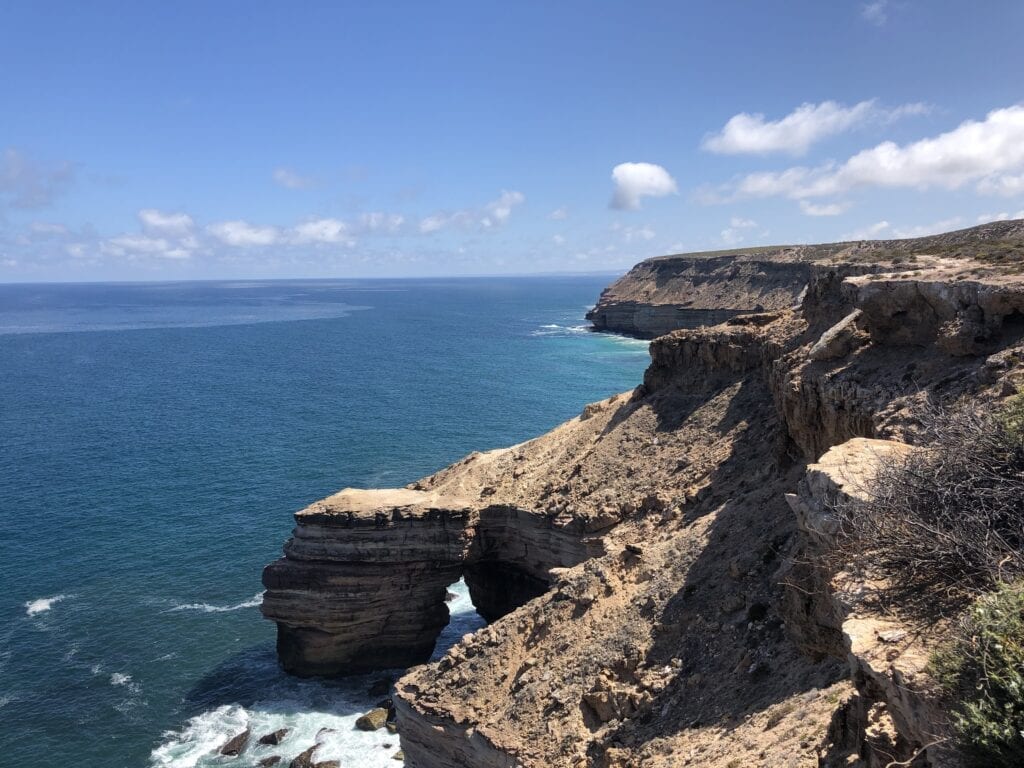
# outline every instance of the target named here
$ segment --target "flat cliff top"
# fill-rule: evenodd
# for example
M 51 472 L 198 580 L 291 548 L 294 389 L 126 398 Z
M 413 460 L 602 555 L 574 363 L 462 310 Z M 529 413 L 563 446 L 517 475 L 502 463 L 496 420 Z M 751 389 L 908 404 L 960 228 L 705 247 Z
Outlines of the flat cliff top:
M 360 518 L 372 518 L 379 514 L 390 514 L 399 509 L 404 516 L 414 516 L 427 513 L 430 509 L 461 509 L 470 507 L 472 503 L 453 495 L 444 495 L 434 492 L 406 489 L 362 489 L 346 488 L 339 492 L 316 502 L 296 513 L 296 518 L 332 516 L 342 516 Z

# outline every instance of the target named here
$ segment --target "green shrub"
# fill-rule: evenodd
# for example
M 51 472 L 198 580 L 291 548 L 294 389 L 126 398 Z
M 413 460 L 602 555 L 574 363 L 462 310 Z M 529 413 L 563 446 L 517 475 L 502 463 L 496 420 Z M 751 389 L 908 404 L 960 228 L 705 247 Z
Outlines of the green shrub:
M 1021 393 L 1007 399 L 1004 403 L 999 418 L 1002 426 L 1010 437 L 1018 441 L 1024 440 L 1024 393 Z
M 1024 581 L 1011 585 L 1004 585 L 995 592 L 978 599 L 967 613 L 955 638 L 933 655 L 931 672 L 952 702 L 952 722 L 961 750 L 969 765 L 996 768 L 1012 768 L 1024 765 Z

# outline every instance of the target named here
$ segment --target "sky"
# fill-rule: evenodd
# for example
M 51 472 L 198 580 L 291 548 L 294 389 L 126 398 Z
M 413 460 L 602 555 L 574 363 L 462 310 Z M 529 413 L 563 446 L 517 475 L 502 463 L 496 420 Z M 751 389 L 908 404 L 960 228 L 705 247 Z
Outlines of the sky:
M 62 2 L 7 0 L 0 13 L 0 282 L 463 275 L 624 270 L 641 259 L 662 254 L 772 244 L 916 236 L 1024 214 L 1024 2 L 913 0 L 754 2 L 603 1 L 431 2 Z

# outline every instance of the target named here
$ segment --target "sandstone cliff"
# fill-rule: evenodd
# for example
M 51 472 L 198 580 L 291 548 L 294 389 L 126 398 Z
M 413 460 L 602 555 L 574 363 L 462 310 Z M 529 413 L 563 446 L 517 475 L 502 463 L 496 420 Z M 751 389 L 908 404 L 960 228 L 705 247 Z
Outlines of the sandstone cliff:
M 1021 233 L 1021 222 L 1007 222 L 969 244 L 970 235 L 955 233 L 929 240 L 935 253 L 879 263 L 836 255 L 802 266 L 806 287 L 799 308 L 737 314 L 718 326 L 676 330 L 651 343 L 651 365 L 637 390 L 586 407 L 581 416 L 528 443 L 472 456 L 403 490 L 346 493 L 301 512 L 283 559 L 267 567 L 265 613 L 278 622 L 282 661 L 297 672 L 342 671 L 425 659 L 443 620 L 443 583 L 464 573 L 477 606 L 493 623 L 457 645 L 439 662 L 414 668 L 397 684 L 395 703 L 406 764 L 420 768 L 495 766 L 813 766 L 956 765 L 942 745 L 944 726 L 923 672 L 931 637 L 876 611 L 863 588 L 825 570 L 821 558 L 834 537 L 833 501 L 856 492 L 877 461 L 911 448 L 916 438 L 913 408 L 923 400 L 998 399 L 1024 386 L 1024 278 L 1007 252 L 985 250 Z
M 908 261 L 919 255 L 945 256 L 954 259 L 979 259 L 989 263 L 1013 262 L 1014 256 L 1024 244 L 1024 225 L 1019 221 L 995 222 L 961 231 L 914 239 L 862 241 L 812 245 L 779 246 L 656 257 L 641 262 L 605 290 L 587 316 L 596 329 L 652 339 L 677 329 L 713 325 L 741 313 L 784 309 L 797 304 L 810 281 L 813 264 L 846 264 L 847 268 L 867 270 Z

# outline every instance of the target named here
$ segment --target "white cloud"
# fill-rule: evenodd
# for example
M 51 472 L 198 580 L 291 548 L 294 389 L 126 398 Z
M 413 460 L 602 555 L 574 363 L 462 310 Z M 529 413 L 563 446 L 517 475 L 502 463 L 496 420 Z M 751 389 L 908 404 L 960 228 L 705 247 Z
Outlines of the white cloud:
M 883 220 L 869 226 L 840 235 L 840 241 L 851 241 L 877 239 L 881 234 L 890 229 L 890 222 Z
M 503 225 L 510 217 L 514 209 L 525 201 L 525 196 L 521 192 L 503 190 L 498 198 L 485 204 L 481 210 L 460 210 L 449 213 L 438 213 L 422 218 L 417 226 L 421 234 L 430 234 L 448 227 L 477 227 L 488 229 Z
M 753 220 L 734 216 L 730 220 L 730 227 L 732 228 L 743 229 L 752 228 L 757 226 L 757 222 Z
M 996 213 L 986 213 L 980 214 L 977 218 L 977 223 L 982 224 L 994 221 L 1001 221 L 1013 219 L 1024 219 L 1024 210 L 1020 210 L 1015 213 L 1004 212 Z
M 550 220 L 559 221 L 566 220 L 569 214 L 567 209 L 565 206 L 561 206 L 547 215 Z
M 801 210 L 805 215 L 817 217 L 836 216 L 842 214 L 848 207 L 848 203 L 834 203 L 818 204 L 812 203 L 807 200 L 799 200 Z
M 432 233 L 440 230 L 446 225 L 448 218 L 440 213 L 423 218 L 419 223 L 419 231 L 424 234 Z
M 102 252 L 118 257 L 134 258 L 138 256 L 148 256 L 176 260 L 183 260 L 191 257 L 191 251 L 162 237 L 155 237 L 144 234 L 126 234 L 111 238 L 100 245 Z M 77 256 L 76 252 L 70 255 Z
M 1024 195 L 1024 174 L 1014 175 L 999 175 L 984 179 L 978 184 L 978 191 L 983 194 L 998 195 L 1008 197 L 1012 197 Z
M 813 168 L 797 166 L 778 172 L 762 172 L 750 174 L 716 192 L 702 194 L 705 201 L 722 201 L 746 197 L 782 196 L 797 199 L 832 196 L 860 187 L 917 188 L 923 190 L 934 186 L 953 190 L 975 181 L 979 192 L 1013 191 L 1019 178 L 1013 175 L 1024 169 L 1024 106 L 1013 106 L 992 111 L 981 121 L 968 120 L 949 132 L 901 146 L 889 141 L 859 152 L 840 165 L 829 163 Z
M 300 244 L 316 243 L 321 244 L 341 244 L 350 245 L 354 243 L 346 223 L 337 219 L 329 218 L 323 218 L 308 221 L 295 226 L 293 230 L 294 241 Z
M 517 191 L 507 191 L 503 190 L 499 198 L 489 203 L 485 206 L 486 215 L 480 219 L 481 226 L 487 227 L 503 223 L 508 220 L 514 208 L 522 204 L 525 200 L 525 196 Z
M 826 101 L 819 104 L 804 103 L 780 120 L 766 121 L 764 114 L 739 113 L 731 118 L 719 133 L 705 137 L 701 148 L 720 154 L 764 154 L 780 152 L 796 155 L 804 154 L 812 145 L 827 137 L 847 131 L 871 121 L 884 122 L 926 112 L 928 108 L 922 104 L 906 104 L 891 110 L 878 107 L 875 100 L 867 100 L 848 107 L 833 101 Z
M 194 225 L 193 219 L 187 213 L 168 213 L 149 208 L 140 210 L 137 215 L 144 229 L 169 235 L 183 236 L 189 233 Z
M 271 245 L 277 242 L 279 238 L 279 234 L 276 228 L 252 225 L 244 221 L 237 220 L 216 223 L 208 227 L 209 233 L 222 242 L 231 246 L 262 246 Z
M 380 231 L 393 233 L 398 231 L 405 222 L 404 216 L 399 214 L 388 214 L 381 212 L 363 213 L 359 218 L 359 222 L 362 229 L 374 232 Z
M 274 170 L 272 175 L 275 182 L 284 187 L 290 189 L 304 189 L 309 188 L 315 185 L 315 179 L 301 175 L 293 170 L 285 167 L 279 167 Z
M 877 26 L 883 26 L 886 22 L 888 18 L 887 8 L 888 0 L 873 0 L 875 1 L 863 4 L 861 8 L 861 15 L 863 19 Z
M 562 245 L 566 242 L 566 238 L 560 234 L 556 234 L 552 236 L 552 241 L 557 245 Z
M 665 168 L 659 165 L 643 162 L 627 162 L 615 166 L 612 172 L 612 178 L 615 184 L 615 190 L 610 205 L 613 209 L 626 210 L 638 210 L 642 197 L 661 197 L 677 193 L 678 189 L 675 181 Z

